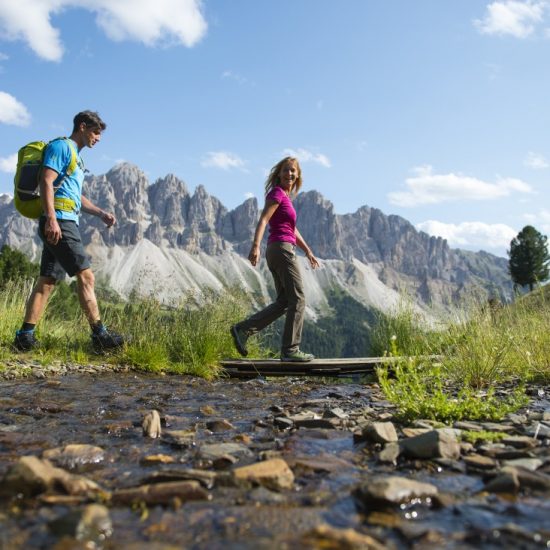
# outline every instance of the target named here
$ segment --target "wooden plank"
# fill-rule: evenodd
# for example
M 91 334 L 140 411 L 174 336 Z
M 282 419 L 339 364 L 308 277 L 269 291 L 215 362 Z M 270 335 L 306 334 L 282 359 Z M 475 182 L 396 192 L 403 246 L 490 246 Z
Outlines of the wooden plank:
M 224 359 L 220 363 L 227 375 L 231 377 L 278 376 L 340 376 L 356 374 L 373 373 L 377 365 L 391 364 L 406 357 L 368 357 L 366 358 L 317 358 L 313 361 L 301 363 L 295 362 L 285 362 L 278 359 Z M 420 359 L 438 360 L 441 356 L 428 356 Z
M 220 362 L 226 374 L 231 377 L 270 376 L 337 376 L 353 374 L 372 373 L 377 365 L 394 362 L 396 358 L 385 357 L 371 358 L 348 358 L 344 359 L 332 358 L 319 358 L 309 362 L 300 363 L 294 362 L 286 362 L 276 359 L 227 359 Z

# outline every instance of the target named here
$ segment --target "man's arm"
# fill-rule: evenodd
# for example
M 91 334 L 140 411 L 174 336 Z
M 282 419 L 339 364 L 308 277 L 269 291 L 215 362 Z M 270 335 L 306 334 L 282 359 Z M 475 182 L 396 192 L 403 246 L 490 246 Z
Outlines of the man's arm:
M 116 224 L 116 220 L 115 216 L 111 213 L 106 212 L 101 209 L 95 205 L 88 199 L 83 195 L 81 197 L 81 210 L 86 213 L 99 217 L 108 227 L 110 227 Z
M 46 221 L 44 229 L 44 233 L 48 243 L 56 245 L 61 237 L 61 230 L 57 221 L 54 205 L 54 183 L 58 176 L 56 171 L 47 167 L 43 167 L 40 173 L 40 197 L 42 206 Z

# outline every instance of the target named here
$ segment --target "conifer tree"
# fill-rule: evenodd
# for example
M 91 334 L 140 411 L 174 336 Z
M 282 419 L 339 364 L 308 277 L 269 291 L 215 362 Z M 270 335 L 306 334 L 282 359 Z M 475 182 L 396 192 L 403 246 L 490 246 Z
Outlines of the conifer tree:
M 549 277 L 549 268 L 550 258 L 547 245 L 547 237 L 543 235 L 530 225 L 524 227 L 510 243 L 509 258 L 509 272 L 514 283 L 515 287 L 529 285 L 529 289 L 532 291 L 535 284 L 543 282 Z

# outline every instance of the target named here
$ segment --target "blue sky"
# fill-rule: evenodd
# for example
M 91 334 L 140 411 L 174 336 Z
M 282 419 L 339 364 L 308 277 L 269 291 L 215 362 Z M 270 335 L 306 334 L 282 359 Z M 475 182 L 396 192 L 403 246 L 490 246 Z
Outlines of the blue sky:
M 89 171 L 101 175 L 123 160 L 140 166 L 151 182 L 172 172 L 185 181 L 191 193 L 200 183 L 230 209 L 254 194 L 262 201 L 263 182 L 270 167 L 289 152 L 301 158 L 305 190 L 316 189 L 334 204 L 336 213 L 352 213 L 363 204 L 402 216 L 424 231 L 448 238 L 450 246 L 491 252 L 505 257 L 510 239 L 527 223 L 550 235 L 550 0 L 515 1 L 389 0 L 154 0 L 30 0 L 0 2 L 0 192 L 11 193 L 16 151 L 26 142 L 70 133 L 73 115 L 83 109 L 97 110 L 109 126 L 100 144 L 83 154 Z

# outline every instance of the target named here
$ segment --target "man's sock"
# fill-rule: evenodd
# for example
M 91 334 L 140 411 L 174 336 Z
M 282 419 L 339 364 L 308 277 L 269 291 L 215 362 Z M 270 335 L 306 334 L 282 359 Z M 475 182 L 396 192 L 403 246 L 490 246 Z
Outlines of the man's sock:
M 91 324 L 91 328 L 92 332 L 94 335 L 98 335 L 102 333 L 106 330 L 106 328 L 100 320 L 99 320 Z
M 21 332 L 33 332 L 35 329 L 36 324 L 24 322 L 21 327 Z

